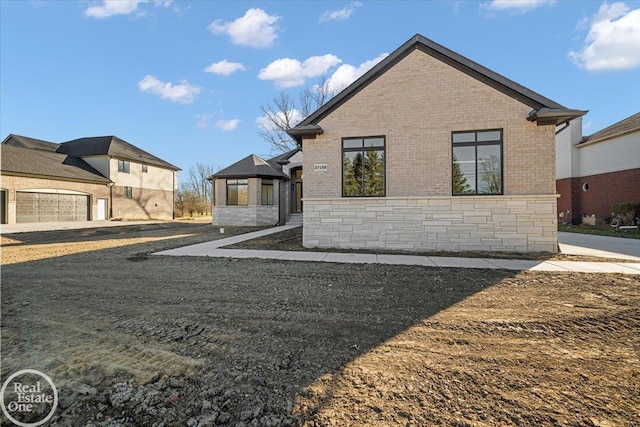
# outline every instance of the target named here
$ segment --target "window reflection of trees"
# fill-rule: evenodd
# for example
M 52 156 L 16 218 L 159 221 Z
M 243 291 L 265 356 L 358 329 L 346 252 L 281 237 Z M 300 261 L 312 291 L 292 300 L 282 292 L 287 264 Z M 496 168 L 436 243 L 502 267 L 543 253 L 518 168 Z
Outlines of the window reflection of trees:
M 452 160 L 452 195 L 495 194 L 502 194 L 502 132 L 498 130 L 486 131 L 456 132 L 453 135 Z
M 369 150 L 362 152 L 347 152 L 343 153 L 344 172 L 344 196 L 380 196 L 384 195 L 384 152 L 377 150 Z

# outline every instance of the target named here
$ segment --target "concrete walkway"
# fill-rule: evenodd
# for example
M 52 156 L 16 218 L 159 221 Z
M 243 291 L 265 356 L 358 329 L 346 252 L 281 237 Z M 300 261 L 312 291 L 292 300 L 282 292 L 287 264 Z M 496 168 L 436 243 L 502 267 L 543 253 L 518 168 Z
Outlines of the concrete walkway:
M 446 267 L 492 269 L 501 269 L 517 271 L 528 271 L 583 272 L 618 273 L 640 275 L 640 263 L 590 262 L 521 260 L 478 258 L 442 257 L 411 255 L 371 254 L 312 251 L 289 251 L 267 250 L 233 249 L 222 249 L 222 247 L 298 227 L 300 225 L 285 225 L 208 242 L 183 247 L 154 253 L 153 255 L 187 256 L 275 259 L 281 260 L 347 263 L 390 264 L 397 265 L 414 265 L 434 267 Z

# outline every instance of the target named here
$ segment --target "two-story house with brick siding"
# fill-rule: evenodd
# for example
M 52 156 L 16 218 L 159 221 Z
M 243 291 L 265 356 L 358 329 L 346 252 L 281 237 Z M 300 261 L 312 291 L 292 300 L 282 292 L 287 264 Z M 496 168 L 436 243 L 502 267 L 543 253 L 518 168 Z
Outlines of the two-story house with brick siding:
M 174 196 L 177 185 L 177 167 L 115 136 L 82 138 L 62 143 L 55 143 L 11 134 L 0 144 L 1 168 L 0 208 L 2 223 L 103 220 L 110 219 L 172 219 L 174 215 Z
M 556 150 L 557 192 L 560 196 L 558 200 L 558 221 L 562 223 L 571 223 L 578 224 L 586 220 L 593 224 L 602 224 L 611 217 L 614 203 L 640 203 L 640 111 L 595 133 L 582 137 L 582 120 L 575 120 L 561 130 L 557 136 Z M 636 216 L 640 216 L 640 212 L 636 212 Z
M 482 66 L 420 35 L 416 35 L 291 130 L 289 134 L 297 140 L 303 152 L 304 188 L 303 245 L 316 248 L 353 248 L 407 250 L 557 252 L 557 226 L 555 172 L 555 133 L 558 126 L 584 115 L 586 111 L 569 109 Z

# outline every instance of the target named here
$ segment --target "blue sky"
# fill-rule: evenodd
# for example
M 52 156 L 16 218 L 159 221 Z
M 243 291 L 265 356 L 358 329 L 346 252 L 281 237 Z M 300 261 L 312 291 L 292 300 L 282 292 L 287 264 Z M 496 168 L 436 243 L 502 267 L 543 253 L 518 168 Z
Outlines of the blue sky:
M 261 108 L 282 91 L 294 96 L 318 82 L 318 74 L 326 74 L 334 88 L 344 87 L 417 32 L 567 107 L 591 110 L 584 120 L 587 135 L 640 111 L 640 2 L 514 0 L 458 1 L 172 1 L 168 0 L 118 1 L 0 1 L 0 138 L 12 133 L 57 142 L 88 136 L 116 135 L 182 168 L 182 181 L 196 161 L 222 168 L 252 153 L 268 156 L 271 147 L 257 134 Z

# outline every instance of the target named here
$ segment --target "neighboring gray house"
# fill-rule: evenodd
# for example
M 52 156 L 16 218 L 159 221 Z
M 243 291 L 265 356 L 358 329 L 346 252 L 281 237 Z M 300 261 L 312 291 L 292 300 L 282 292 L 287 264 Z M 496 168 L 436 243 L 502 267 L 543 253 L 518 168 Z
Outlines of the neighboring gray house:
M 293 221 L 301 222 L 302 204 L 302 158 L 300 149 L 298 148 L 279 156 L 266 160 L 256 155 L 250 155 L 228 167 L 214 174 L 209 178 L 213 184 L 212 224 L 219 226 L 245 225 L 256 226 L 282 224 Z
M 2 223 L 103 220 L 115 218 L 122 219 L 172 219 L 174 215 L 174 195 L 177 184 L 177 167 L 115 136 L 83 138 L 61 143 L 57 143 L 11 134 L 0 144 L 1 166 L 0 210 Z

